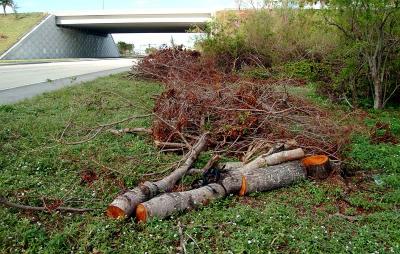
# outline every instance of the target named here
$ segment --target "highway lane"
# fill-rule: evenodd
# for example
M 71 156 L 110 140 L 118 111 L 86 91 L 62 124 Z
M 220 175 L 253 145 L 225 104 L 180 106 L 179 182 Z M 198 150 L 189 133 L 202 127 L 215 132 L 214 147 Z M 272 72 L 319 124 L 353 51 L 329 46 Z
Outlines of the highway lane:
M 76 61 L 70 62 L 43 63 L 39 64 L 24 64 L 0 66 L 0 91 L 17 88 L 47 82 L 68 78 L 74 78 L 85 74 L 105 72 L 112 70 L 132 67 L 134 59 L 108 59 L 106 60 Z

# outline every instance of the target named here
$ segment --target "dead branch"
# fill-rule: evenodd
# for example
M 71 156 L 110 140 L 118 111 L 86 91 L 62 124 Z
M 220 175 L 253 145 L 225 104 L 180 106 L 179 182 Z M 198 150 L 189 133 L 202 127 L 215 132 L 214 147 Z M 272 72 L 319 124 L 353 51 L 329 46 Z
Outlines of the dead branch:
M 139 115 L 131 116 L 121 120 L 115 122 L 104 124 L 98 125 L 97 127 L 93 128 L 91 132 L 89 134 L 93 132 L 95 133 L 83 140 L 74 142 L 67 142 L 61 138 L 58 141 L 63 144 L 68 145 L 76 145 L 85 143 L 90 141 L 94 139 L 100 133 L 104 130 L 111 126 L 112 126 L 125 122 L 129 121 L 134 119 L 145 118 L 153 116 L 153 114 L 148 114 L 144 115 Z M 70 124 L 70 122 L 64 130 L 62 136 L 64 136 L 65 132 L 65 131 Z
M 356 216 L 352 216 L 346 215 L 339 213 L 334 213 L 336 214 L 331 214 L 329 217 L 337 216 L 347 220 L 351 222 L 353 222 L 361 219 L 359 218 L 361 217 Z
M 58 206 L 60 207 L 50 208 L 45 206 L 43 207 L 39 207 L 23 205 L 15 203 L 9 201 L 5 198 L 4 197 L 0 197 L 0 204 L 4 205 L 5 206 L 19 209 L 24 210 L 32 211 L 51 212 L 56 211 L 74 213 L 83 213 L 93 211 L 93 209 L 83 208 L 76 208 L 66 207 Z
M 185 149 L 189 149 L 192 148 L 183 143 L 164 142 L 161 142 L 156 140 L 154 142 L 156 146 L 157 147 L 161 149 L 175 149 L 180 150 Z
M 178 231 L 180 238 L 180 242 L 179 251 L 183 251 L 181 252 L 185 254 L 187 253 L 186 248 L 186 242 L 183 232 L 183 228 L 181 222 L 182 221 L 178 221 Z
M 135 188 L 117 197 L 109 206 L 107 210 L 107 215 L 112 218 L 124 218 L 128 217 L 132 215 L 136 209 L 137 205 L 163 192 L 168 192 L 173 189 L 175 185 L 186 173 L 197 158 L 200 153 L 206 148 L 207 143 L 208 133 L 201 135 L 198 141 L 193 147 L 187 156 L 184 164 L 179 167 L 168 176 L 158 181 L 154 182 L 146 182 Z
M 120 136 L 123 134 L 135 134 L 139 133 L 150 134 L 150 135 L 152 134 L 152 130 L 151 129 L 143 128 L 127 128 L 119 130 L 114 129 L 110 129 L 109 132 L 115 135 Z

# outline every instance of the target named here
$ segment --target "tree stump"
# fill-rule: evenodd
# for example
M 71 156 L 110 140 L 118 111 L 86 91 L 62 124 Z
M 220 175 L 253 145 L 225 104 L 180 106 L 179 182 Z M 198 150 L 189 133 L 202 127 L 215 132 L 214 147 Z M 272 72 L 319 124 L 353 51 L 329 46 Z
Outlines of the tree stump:
M 321 180 L 325 179 L 329 177 L 332 171 L 332 169 L 330 161 L 328 156 L 322 155 L 317 155 L 315 156 L 306 157 L 301 161 L 306 170 L 307 177 L 312 179 Z

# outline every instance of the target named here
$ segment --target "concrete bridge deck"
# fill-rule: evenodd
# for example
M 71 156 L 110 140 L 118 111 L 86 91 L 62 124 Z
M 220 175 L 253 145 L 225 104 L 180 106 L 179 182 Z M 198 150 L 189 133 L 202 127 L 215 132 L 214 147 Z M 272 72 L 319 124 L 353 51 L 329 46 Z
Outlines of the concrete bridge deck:
M 186 11 L 164 12 L 160 11 L 142 12 L 105 12 L 73 13 L 61 13 L 55 14 L 56 18 L 56 23 L 58 26 L 74 28 L 86 29 L 100 32 L 113 33 L 162 33 L 185 32 L 193 26 L 202 26 L 211 20 L 212 12 L 208 11 Z

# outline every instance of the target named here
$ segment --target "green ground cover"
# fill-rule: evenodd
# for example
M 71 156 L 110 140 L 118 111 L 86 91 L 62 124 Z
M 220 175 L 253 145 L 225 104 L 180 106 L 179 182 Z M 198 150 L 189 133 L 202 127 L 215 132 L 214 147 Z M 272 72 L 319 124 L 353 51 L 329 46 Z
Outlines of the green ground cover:
M 40 13 L 24 13 L 16 15 L 10 14 L 5 16 L 0 14 L 0 54 L 4 52 L 13 45 L 28 32 L 45 17 L 46 14 Z
M 178 220 L 183 227 L 189 253 L 400 253 L 400 212 L 400 146 L 390 144 L 373 144 L 367 134 L 355 134 L 347 152 L 353 166 L 362 171 L 347 179 L 347 186 L 335 179 L 325 182 L 305 181 L 291 187 L 244 197 L 233 196 L 213 203 L 206 207 L 165 220 L 153 220 L 145 225 L 137 224 L 133 221 L 114 221 L 107 218 L 104 213 L 106 207 L 122 189 L 136 185 L 142 180 L 159 178 L 172 163 L 178 160 L 179 156 L 167 154 L 159 154 L 148 137 L 131 135 L 118 137 L 106 132 L 101 132 L 92 140 L 76 145 L 68 145 L 60 141 L 72 142 L 81 140 L 94 128 L 100 124 L 115 122 L 133 115 L 150 113 L 153 104 L 152 97 L 162 91 L 160 84 L 138 80 L 130 80 L 121 75 L 116 75 L 50 93 L 13 105 L 0 106 L 0 193 L 15 202 L 39 206 L 59 200 L 64 200 L 64 206 L 85 207 L 94 208 L 93 212 L 81 215 L 24 212 L 13 208 L 0 207 L 0 253 L 176 253 L 179 245 Z M 400 137 L 400 117 L 398 109 L 384 112 L 370 112 L 362 123 L 372 127 L 378 121 L 390 123 L 394 135 Z M 144 118 L 121 123 L 115 127 L 148 127 L 151 119 Z M 317 102 L 311 86 L 297 93 Z M 200 163 L 207 161 L 208 154 L 204 154 Z M 149 175 L 158 171 L 161 175 Z

